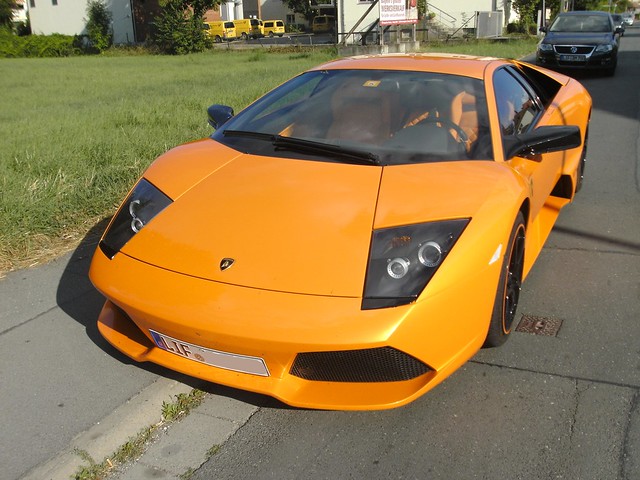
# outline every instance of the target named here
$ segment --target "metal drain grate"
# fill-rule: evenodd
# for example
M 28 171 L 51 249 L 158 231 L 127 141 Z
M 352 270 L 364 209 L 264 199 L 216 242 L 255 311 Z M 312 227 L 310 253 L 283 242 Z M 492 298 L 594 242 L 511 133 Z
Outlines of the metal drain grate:
M 524 314 L 515 331 L 538 335 L 549 336 L 556 336 L 562 324 L 562 320 L 554 318 L 533 316 Z

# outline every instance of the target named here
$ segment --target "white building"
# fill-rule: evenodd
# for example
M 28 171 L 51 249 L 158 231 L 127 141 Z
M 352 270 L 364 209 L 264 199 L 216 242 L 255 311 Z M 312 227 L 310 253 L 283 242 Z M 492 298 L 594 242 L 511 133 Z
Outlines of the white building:
M 454 28 L 458 28 L 470 18 L 469 26 L 473 27 L 473 20 L 477 12 L 489 12 L 502 11 L 504 16 L 504 24 L 517 20 L 517 15 L 511 6 L 511 0 L 427 0 L 428 11 L 435 14 L 435 19 L 444 25 Z
M 32 33 L 46 35 L 57 33 L 67 35 L 73 35 L 86 34 L 87 14 L 87 0 L 24 0 L 29 2 L 29 11 Z M 117 44 L 134 43 L 134 30 L 131 12 L 131 0 L 110 0 L 107 4 L 107 8 L 112 14 L 112 21 L 113 41 Z
M 14 11 L 12 21 L 16 23 L 22 23 L 26 22 L 27 18 L 27 5 L 25 2 L 29 0 L 20 0 L 16 2 L 18 7 Z

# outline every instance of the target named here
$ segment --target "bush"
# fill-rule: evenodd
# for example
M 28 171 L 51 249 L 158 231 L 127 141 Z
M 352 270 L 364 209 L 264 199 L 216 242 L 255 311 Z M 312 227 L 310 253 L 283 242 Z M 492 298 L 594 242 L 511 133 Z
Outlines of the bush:
M 83 53 L 79 37 L 69 36 L 59 34 L 55 34 L 48 36 L 39 35 L 19 36 L 15 35 L 6 29 L 0 29 L 0 58 L 6 58 L 29 57 L 64 57 L 78 55 Z
M 528 24 L 521 22 L 510 22 L 506 28 L 507 34 L 520 34 L 537 35 L 537 26 L 534 24 Z
M 89 0 L 87 7 L 87 13 L 89 17 L 86 27 L 90 44 L 98 53 L 109 48 L 112 44 L 113 36 L 112 37 L 111 26 L 112 16 L 111 12 L 107 9 L 106 5 L 99 0 Z

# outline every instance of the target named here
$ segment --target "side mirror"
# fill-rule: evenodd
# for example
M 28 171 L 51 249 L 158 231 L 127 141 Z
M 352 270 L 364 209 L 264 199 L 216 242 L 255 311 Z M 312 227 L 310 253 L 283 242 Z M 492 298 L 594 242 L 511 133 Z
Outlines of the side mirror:
M 616 34 L 620 34 L 624 32 L 624 28 L 620 26 L 618 26 L 615 28 L 615 32 Z
M 510 159 L 516 156 L 530 156 L 553 152 L 566 150 L 579 147 L 582 144 L 580 130 L 578 126 L 542 126 L 530 132 L 517 135 L 512 135 L 505 137 L 503 142 L 505 159 Z
M 545 25 L 546 26 L 541 26 L 539 29 L 539 31 L 543 33 L 547 33 L 548 29 L 549 28 Z
M 234 112 L 232 108 L 224 105 L 215 104 L 210 106 L 207 110 L 208 116 L 208 123 L 215 129 L 219 128 L 231 118 L 234 116 Z

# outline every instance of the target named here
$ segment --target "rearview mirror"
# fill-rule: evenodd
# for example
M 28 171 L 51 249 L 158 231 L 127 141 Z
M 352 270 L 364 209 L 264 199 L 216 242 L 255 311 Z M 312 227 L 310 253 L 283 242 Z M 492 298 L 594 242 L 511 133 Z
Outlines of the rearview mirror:
M 220 127 L 230 119 L 234 116 L 234 112 L 232 108 L 224 105 L 215 104 L 210 106 L 207 110 L 208 116 L 208 122 L 214 129 L 218 129 Z
M 581 136 L 579 127 L 575 126 L 542 126 L 530 132 L 516 135 L 512 135 L 505 137 L 503 143 L 504 147 L 505 159 L 510 159 L 516 156 L 530 156 L 576 148 L 581 145 Z

